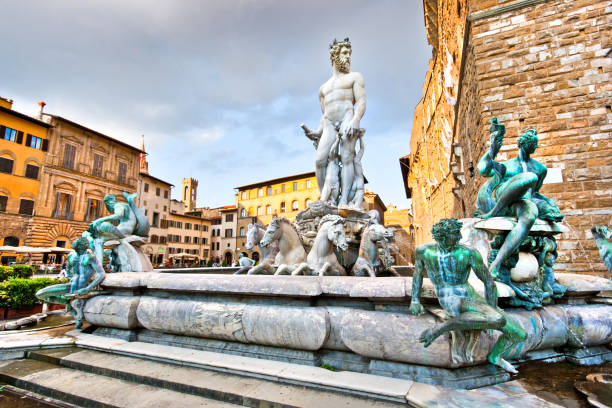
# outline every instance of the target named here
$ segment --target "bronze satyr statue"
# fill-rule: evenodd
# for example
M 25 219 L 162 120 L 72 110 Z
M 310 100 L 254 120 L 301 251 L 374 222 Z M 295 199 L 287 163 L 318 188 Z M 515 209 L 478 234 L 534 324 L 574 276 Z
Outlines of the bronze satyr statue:
M 447 332 L 458 330 L 475 330 L 494 329 L 502 332 L 488 358 L 489 362 L 513 373 L 518 373 L 510 363 L 503 359 L 505 353 L 517 344 L 526 339 L 526 334 L 522 327 L 497 307 L 497 294 L 495 285 L 478 251 L 460 244 L 462 222 L 452 218 L 441 220 L 432 227 L 432 235 L 436 242 L 419 246 L 416 253 L 416 266 L 413 279 L 412 299 L 409 312 L 417 316 L 425 313 L 424 309 L 420 302 L 420 294 L 424 269 L 433 284 L 440 304 L 450 318 L 438 326 L 423 331 L 419 339 L 427 348 L 438 337 Z M 471 268 L 484 284 L 486 300 L 476 293 L 473 287 L 467 282 Z

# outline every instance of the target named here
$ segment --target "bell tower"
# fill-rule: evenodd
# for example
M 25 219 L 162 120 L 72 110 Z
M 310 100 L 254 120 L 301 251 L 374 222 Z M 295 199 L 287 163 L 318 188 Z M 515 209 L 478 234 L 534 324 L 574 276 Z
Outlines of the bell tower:
M 190 177 L 188 178 L 183 178 L 182 183 L 181 200 L 185 206 L 185 211 L 192 211 L 196 209 L 196 204 L 198 181 L 195 179 Z

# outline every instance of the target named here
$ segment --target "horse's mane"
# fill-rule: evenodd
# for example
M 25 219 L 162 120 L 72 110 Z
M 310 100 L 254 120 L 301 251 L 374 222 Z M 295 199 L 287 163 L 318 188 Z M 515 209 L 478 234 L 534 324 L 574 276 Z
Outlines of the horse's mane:
M 281 222 L 290 226 L 298 236 L 299 238 L 299 234 L 295 225 L 288 219 L 284 217 L 275 217 L 272 222 L 276 221 Z
M 252 223 L 248 225 L 253 225 L 261 229 L 265 230 L 266 228 L 263 224 L 259 223 Z
M 324 223 L 328 222 L 332 222 L 335 224 L 339 223 L 343 223 L 346 221 L 341 216 L 333 214 L 327 214 L 320 219 L 319 224 L 319 229 Z

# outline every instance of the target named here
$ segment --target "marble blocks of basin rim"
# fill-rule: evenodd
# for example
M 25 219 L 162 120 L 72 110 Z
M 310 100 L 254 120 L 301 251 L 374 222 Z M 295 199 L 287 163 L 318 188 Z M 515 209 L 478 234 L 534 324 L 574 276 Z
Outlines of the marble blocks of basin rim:
M 84 306 L 84 318 L 96 327 L 94 334 L 138 341 L 312 365 L 329 364 L 339 369 L 408 379 L 459 388 L 474 388 L 509 380 L 509 374 L 488 363 L 486 358 L 500 333 L 485 331 L 459 332 L 441 336 L 427 349 L 417 340 L 422 331 L 440 323 L 440 314 L 431 283 L 425 278 L 422 298 L 429 313 L 415 317 L 407 312 L 411 295 L 412 279 L 408 277 L 377 278 L 209 275 L 149 273 L 116 273 L 108 275 L 102 285 L 106 294 L 90 298 Z M 507 313 L 519 322 L 528 334 L 527 340 L 514 348 L 507 358 L 515 361 L 567 359 L 578 364 L 599 364 L 612 359 L 608 346 L 612 339 L 612 306 L 598 302 L 603 292 L 612 290 L 612 282 L 603 278 L 559 273 L 557 279 L 569 289 L 559 303 L 538 310 L 506 309 Z M 499 284 L 500 302 L 514 293 Z

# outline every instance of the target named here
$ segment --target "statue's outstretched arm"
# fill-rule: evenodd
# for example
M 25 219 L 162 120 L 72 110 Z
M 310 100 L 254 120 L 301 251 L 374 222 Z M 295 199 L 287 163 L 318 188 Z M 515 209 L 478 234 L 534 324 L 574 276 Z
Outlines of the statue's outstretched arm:
M 422 284 L 424 264 L 424 248 L 418 248 L 416 253 L 415 270 L 412 279 L 413 279 L 412 290 L 412 298 L 410 308 L 410 313 L 417 315 L 420 315 L 424 313 L 424 309 L 420 302 L 420 295 Z
M 491 120 L 491 125 L 489 129 L 490 133 L 490 147 L 480 160 L 478 164 L 478 170 L 483 177 L 492 177 L 495 173 L 499 173 L 498 175 L 500 179 L 503 177 L 503 173 L 505 173 L 505 166 L 502 164 L 495 161 L 495 159 L 503 143 L 503 138 L 506 131 L 505 125 L 499 123 L 496 117 Z
M 472 268 L 476 275 L 484 284 L 485 294 L 485 298 L 488 304 L 493 307 L 497 307 L 497 293 L 495 284 L 492 277 L 487 268 L 484 264 L 482 257 L 478 251 L 470 248 L 472 262 L 471 263 Z

